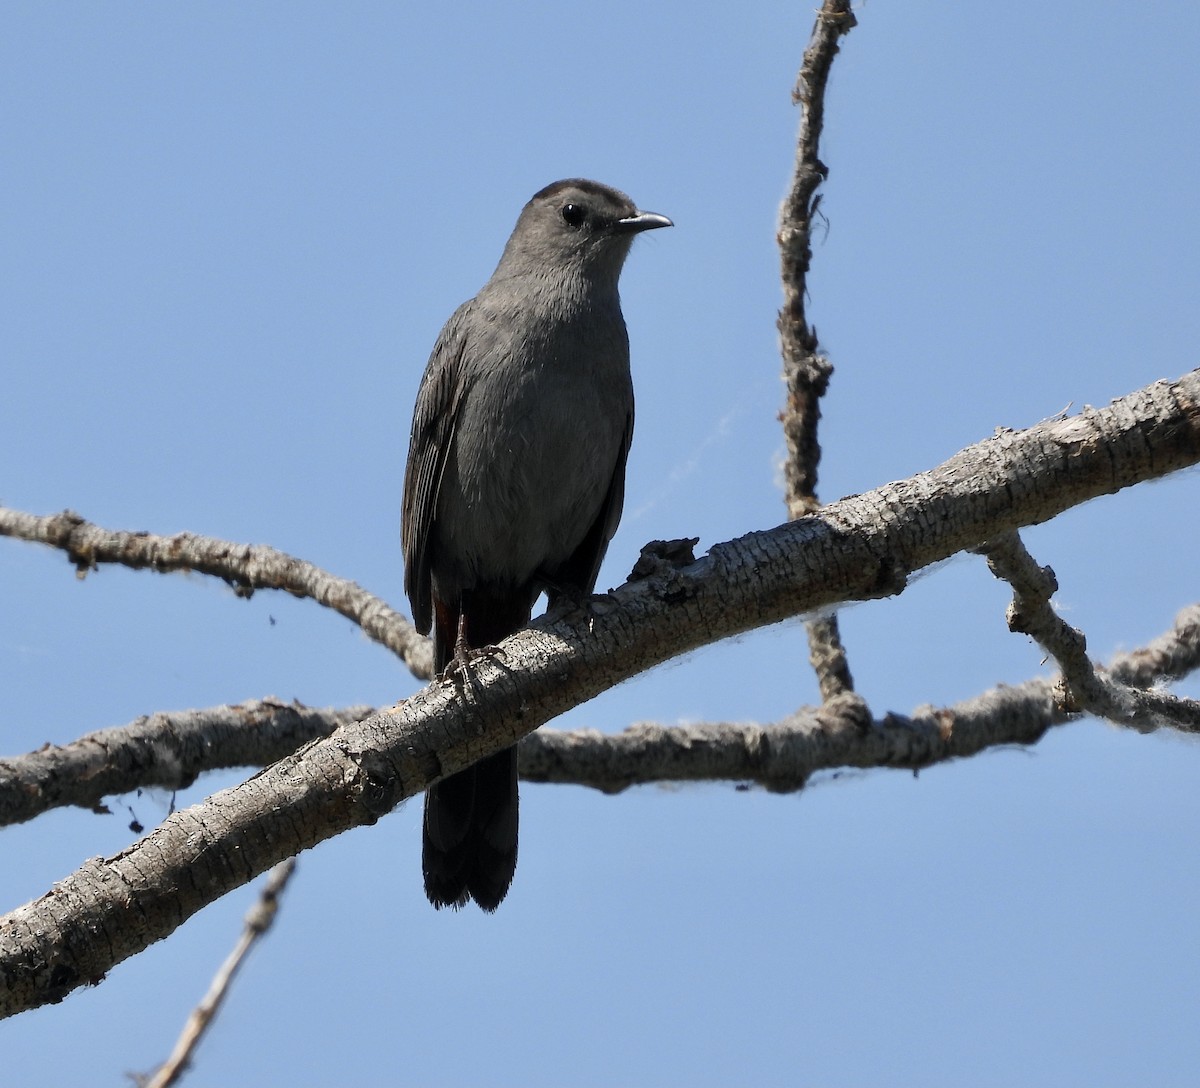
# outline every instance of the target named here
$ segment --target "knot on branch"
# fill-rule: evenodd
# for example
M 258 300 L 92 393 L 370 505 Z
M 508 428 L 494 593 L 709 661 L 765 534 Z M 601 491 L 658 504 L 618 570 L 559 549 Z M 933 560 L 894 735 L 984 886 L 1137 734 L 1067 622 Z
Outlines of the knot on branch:
M 698 542 L 698 537 L 667 540 L 652 540 L 642 547 L 639 557 L 629 575 L 628 582 L 653 581 L 656 594 L 663 602 L 672 603 L 685 599 L 690 593 L 679 571 L 695 563 L 694 549 Z
M 355 766 L 349 784 L 358 803 L 367 815 L 366 823 L 372 824 L 392 810 L 402 797 L 401 785 L 393 767 L 381 754 L 369 749 L 354 751 L 346 751 L 346 755 Z
M 66 551 L 69 560 L 75 566 L 78 577 L 83 578 L 91 570 L 98 569 L 93 549 L 83 530 L 88 524 L 84 517 L 67 508 L 60 514 L 49 519 L 47 527 L 47 541 Z
M 815 712 L 817 720 L 824 729 L 835 730 L 850 730 L 860 736 L 865 736 L 874 726 L 874 720 L 865 699 L 850 689 L 829 697 Z

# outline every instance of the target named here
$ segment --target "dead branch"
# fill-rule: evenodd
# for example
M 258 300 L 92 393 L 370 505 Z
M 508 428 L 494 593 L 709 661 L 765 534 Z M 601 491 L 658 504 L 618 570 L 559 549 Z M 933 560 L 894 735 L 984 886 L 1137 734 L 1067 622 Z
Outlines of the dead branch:
M 104 562 L 140 569 L 147 568 L 163 573 L 192 571 L 221 578 L 240 596 L 249 599 L 257 589 L 282 590 L 298 597 L 308 597 L 353 621 L 370 638 L 393 651 L 420 680 L 431 677 L 432 653 L 429 644 L 400 613 L 355 583 L 329 573 L 308 562 L 266 546 L 239 544 L 187 532 L 165 537 L 148 533 L 108 530 L 91 523 L 69 510 L 57 515 L 40 516 L 0 507 L 0 535 L 46 544 L 66 551 L 81 578 Z
M 370 715 L 372 708 L 314 709 L 269 698 L 234 705 L 148 715 L 126 726 L 96 731 L 63 746 L 48 744 L 26 755 L 0 760 L 0 826 L 24 822 L 49 809 L 71 805 L 97 810 L 104 797 L 146 787 L 185 789 L 205 770 L 270 764 L 295 750 L 302 744 Z
M 1200 370 L 1172 382 L 1156 382 L 1103 408 L 1015 433 L 1003 432 L 963 451 L 929 472 L 833 503 L 819 513 L 718 545 L 693 563 L 660 571 L 589 602 L 591 607 L 550 615 L 503 642 L 501 659 L 480 660 L 468 685 L 437 681 L 395 707 L 306 746 L 247 781 L 168 817 L 156 830 L 113 857 L 93 859 L 47 894 L 0 919 L 0 1016 L 57 1000 L 170 933 L 196 911 L 280 861 L 352 827 L 373 823 L 403 800 L 520 738 L 560 714 L 639 672 L 699 646 L 792 616 L 901 591 L 908 574 L 1020 526 L 1045 521 L 1075 504 L 1200 462 Z
M 784 304 L 777 318 L 786 390 L 786 407 L 780 416 L 788 451 L 785 467 L 785 500 L 790 518 L 797 518 L 820 507 L 816 490 L 821 449 L 818 436 L 820 404 L 834 369 L 820 347 L 815 328 L 809 325 L 805 309 L 807 273 L 811 263 L 811 226 L 821 200 L 816 191 L 829 172 L 819 156 L 827 80 L 841 39 L 857 23 L 848 0 L 825 0 L 817 17 L 792 96 L 802 109 L 793 175 L 787 196 L 781 208 L 777 238 L 780 249 Z M 835 614 L 810 619 L 806 625 L 811 662 L 818 678 L 822 701 L 829 702 L 853 692 L 853 682 Z
M 1062 672 L 1055 690 L 1056 700 L 1065 712 L 1090 712 L 1107 720 L 1132 726 L 1146 732 L 1165 726 L 1189 732 L 1200 732 L 1200 702 L 1153 691 L 1140 690 L 1099 674 L 1088 657 L 1084 633 L 1062 621 L 1049 602 L 1059 587 L 1052 568 L 1039 566 L 1026 549 L 1017 533 L 1011 530 L 987 542 L 976 550 L 986 557 L 992 573 L 1012 586 L 1015 594 L 1006 617 L 1011 631 L 1029 635 L 1056 660 Z
M 279 863 L 270 873 L 258 899 L 246 917 L 244 930 L 235 947 L 215 976 L 207 993 L 191 1014 L 169 1058 L 157 1072 L 144 1082 L 144 1088 L 168 1088 L 178 1082 L 188 1067 L 192 1056 L 220 1009 L 236 974 L 251 949 L 268 931 L 277 916 L 280 898 L 295 869 L 295 858 Z

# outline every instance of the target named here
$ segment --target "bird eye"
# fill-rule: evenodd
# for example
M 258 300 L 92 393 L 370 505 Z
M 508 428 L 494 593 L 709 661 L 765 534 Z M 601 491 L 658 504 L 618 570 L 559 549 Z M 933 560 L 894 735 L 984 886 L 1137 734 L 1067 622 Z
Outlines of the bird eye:
M 561 214 L 565 222 L 570 226 L 574 228 L 578 228 L 583 224 L 586 218 L 586 211 L 582 206 L 568 202 L 561 210 Z

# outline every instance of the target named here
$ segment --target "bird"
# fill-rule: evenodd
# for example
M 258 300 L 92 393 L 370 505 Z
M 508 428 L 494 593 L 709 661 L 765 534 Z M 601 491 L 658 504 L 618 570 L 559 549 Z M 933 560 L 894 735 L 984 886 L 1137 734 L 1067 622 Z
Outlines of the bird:
M 543 187 L 525 204 L 493 274 L 478 293 L 452 313 L 435 342 L 416 396 L 404 482 L 401 533 L 405 588 L 417 630 L 432 635 L 435 668 L 443 678 L 470 668 L 474 657 L 528 624 L 538 597 L 581 603 L 594 589 L 600 566 L 621 515 L 635 408 L 627 336 L 617 284 L 633 240 L 639 233 L 674 225 L 663 215 L 639 210 L 626 194 L 594 181 L 572 177 Z M 425 793 L 422 866 L 426 896 L 435 907 L 461 908 L 471 901 L 493 913 L 509 891 L 516 867 L 518 830 L 517 749 L 514 745 L 434 784 Z

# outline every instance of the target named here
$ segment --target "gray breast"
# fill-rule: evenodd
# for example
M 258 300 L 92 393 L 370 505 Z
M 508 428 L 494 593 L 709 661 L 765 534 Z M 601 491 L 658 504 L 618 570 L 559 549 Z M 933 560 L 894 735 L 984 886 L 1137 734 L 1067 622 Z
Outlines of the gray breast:
M 467 386 L 439 494 L 435 530 L 438 540 L 433 566 L 465 588 L 480 584 L 525 584 L 539 571 L 565 561 L 579 546 L 601 510 L 619 460 L 633 405 L 625 326 L 617 304 L 603 313 L 569 321 L 494 321 L 463 367 Z

